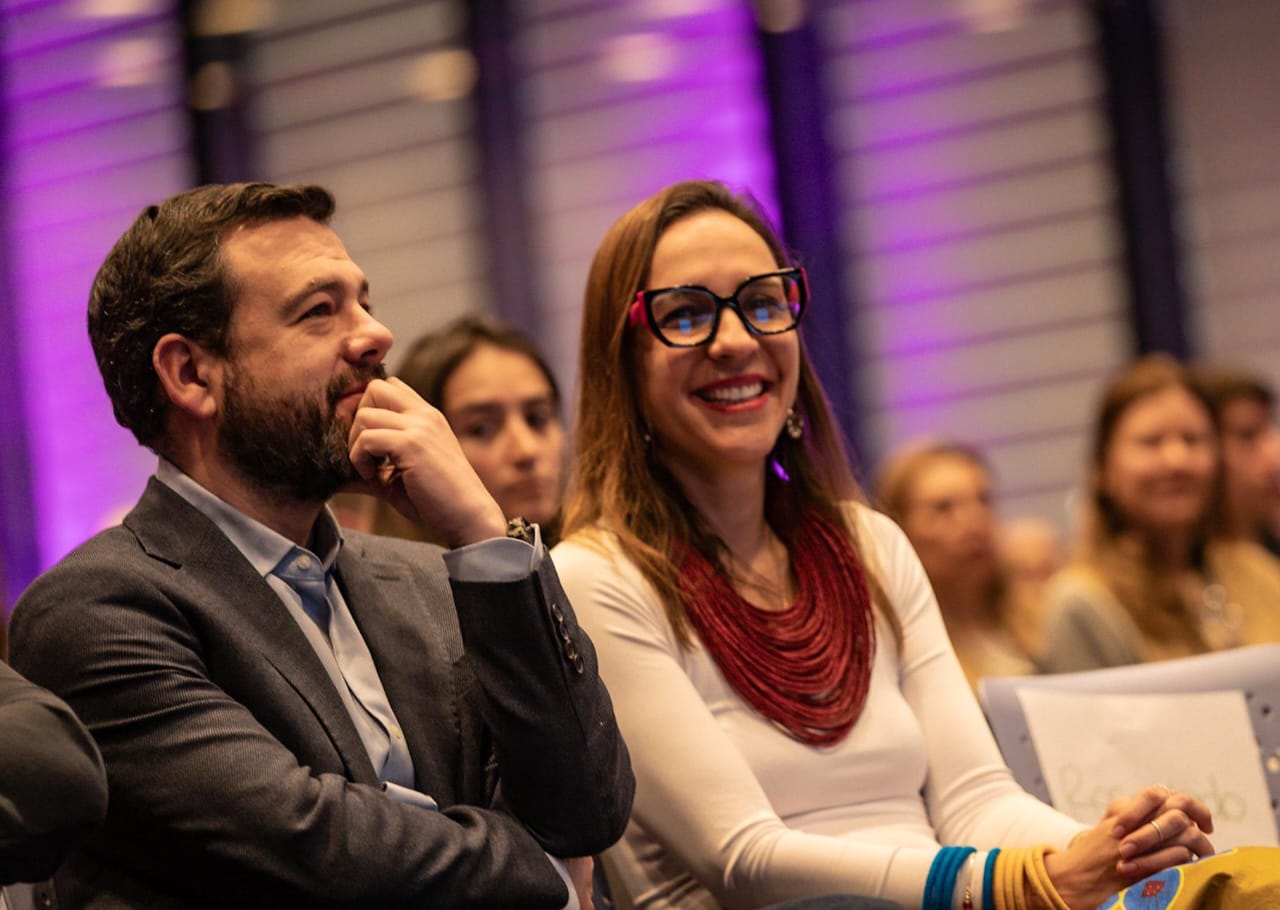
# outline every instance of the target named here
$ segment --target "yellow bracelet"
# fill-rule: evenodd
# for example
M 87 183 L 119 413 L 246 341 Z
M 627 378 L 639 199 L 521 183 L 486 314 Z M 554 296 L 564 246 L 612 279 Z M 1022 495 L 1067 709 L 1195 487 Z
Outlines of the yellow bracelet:
M 1032 910 L 1036 908 L 1051 908 L 1055 910 L 1071 910 L 1053 886 L 1044 863 L 1044 857 L 1055 850 L 1046 846 L 1003 849 L 996 859 L 994 897 L 996 907 L 983 910 Z

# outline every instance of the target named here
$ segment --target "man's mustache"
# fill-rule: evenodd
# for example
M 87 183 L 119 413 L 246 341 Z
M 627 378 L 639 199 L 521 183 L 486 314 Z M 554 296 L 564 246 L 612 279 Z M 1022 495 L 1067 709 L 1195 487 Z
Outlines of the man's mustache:
M 331 409 L 335 407 L 345 391 L 356 385 L 374 380 L 375 379 L 387 379 L 387 371 L 384 363 L 379 363 L 371 366 L 356 369 L 331 381 L 327 390 Z

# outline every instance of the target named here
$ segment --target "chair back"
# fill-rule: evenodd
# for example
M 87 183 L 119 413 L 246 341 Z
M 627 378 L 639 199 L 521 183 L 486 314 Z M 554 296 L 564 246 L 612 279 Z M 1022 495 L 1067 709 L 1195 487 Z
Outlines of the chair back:
M 1012 677 L 986 677 L 979 682 L 979 699 L 1001 751 L 1016 780 L 1029 792 L 1046 802 L 1052 803 L 1046 779 L 1019 693 L 1032 689 L 1117 695 L 1242 692 L 1257 743 L 1257 757 L 1269 791 L 1271 812 L 1280 831 L 1280 644 L 1266 644 L 1165 661 L 1081 672 Z M 1196 742 L 1196 720 L 1189 715 L 1178 736 L 1162 738 L 1173 749 L 1184 748 L 1186 742 Z M 1160 748 L 1161 739 L 1153 736 L 1150 748 Z

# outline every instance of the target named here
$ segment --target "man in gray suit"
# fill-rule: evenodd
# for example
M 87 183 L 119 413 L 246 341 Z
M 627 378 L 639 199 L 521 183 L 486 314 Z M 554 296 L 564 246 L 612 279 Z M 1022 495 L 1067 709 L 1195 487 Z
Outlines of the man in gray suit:
M 575 907 L 589 902 L 590 859 L 622 834 L 634 783 L 590 641 L 578 626 L 534 527 L 502 512 L 471 469 L 441 414 L 382 369 L 392 335 L 371 313 L 368 281 L 328 225 L 334 199 L 318 186 L 240 185 L 199 187 L 145 211 L 115 245 L 94 282 L 89 305 L 90 338 L 118 420 L 160 456 L 156 474 L 124 523 L 93 538 L 36 581 L 16 606 L 12 629 L 13 665 L 66 700 L 88 726 L 103 753 L 112 795 L 105 825 L 55 876 L 62 907 L 338 906 L 357 907 Z M 340 531 L 324 501 L 340 487 L 379 495 L 447 541 L 449 550 Z

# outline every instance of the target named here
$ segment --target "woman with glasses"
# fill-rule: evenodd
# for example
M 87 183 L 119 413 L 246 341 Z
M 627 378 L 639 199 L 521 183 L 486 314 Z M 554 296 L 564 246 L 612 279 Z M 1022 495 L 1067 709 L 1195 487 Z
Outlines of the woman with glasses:
M 1115 804 L 1102 823 L 1087 829 L 1018 789 L 1000 757 L 948 642 L 937 606 L 919 562 L 896 525 L 862 505 L 829 408 L 796 330 L 810 301 L 803 271 L 793 266 L 757 208 L 716 182 L 671 185 L 631 210 L 606 234 L 589 272 L 582 329 L 576 459 L 556 563 L 576 610 L 596 645 L 639 783 L 628 835 L 607 857 L 612 879 L 641 908 L 751 907 L 828 892 L 876 896 L 921 908 L 1092 908 L 1132 880 L 1210 851 L 1208 809 L 1188 796 L 1155 786 Z

